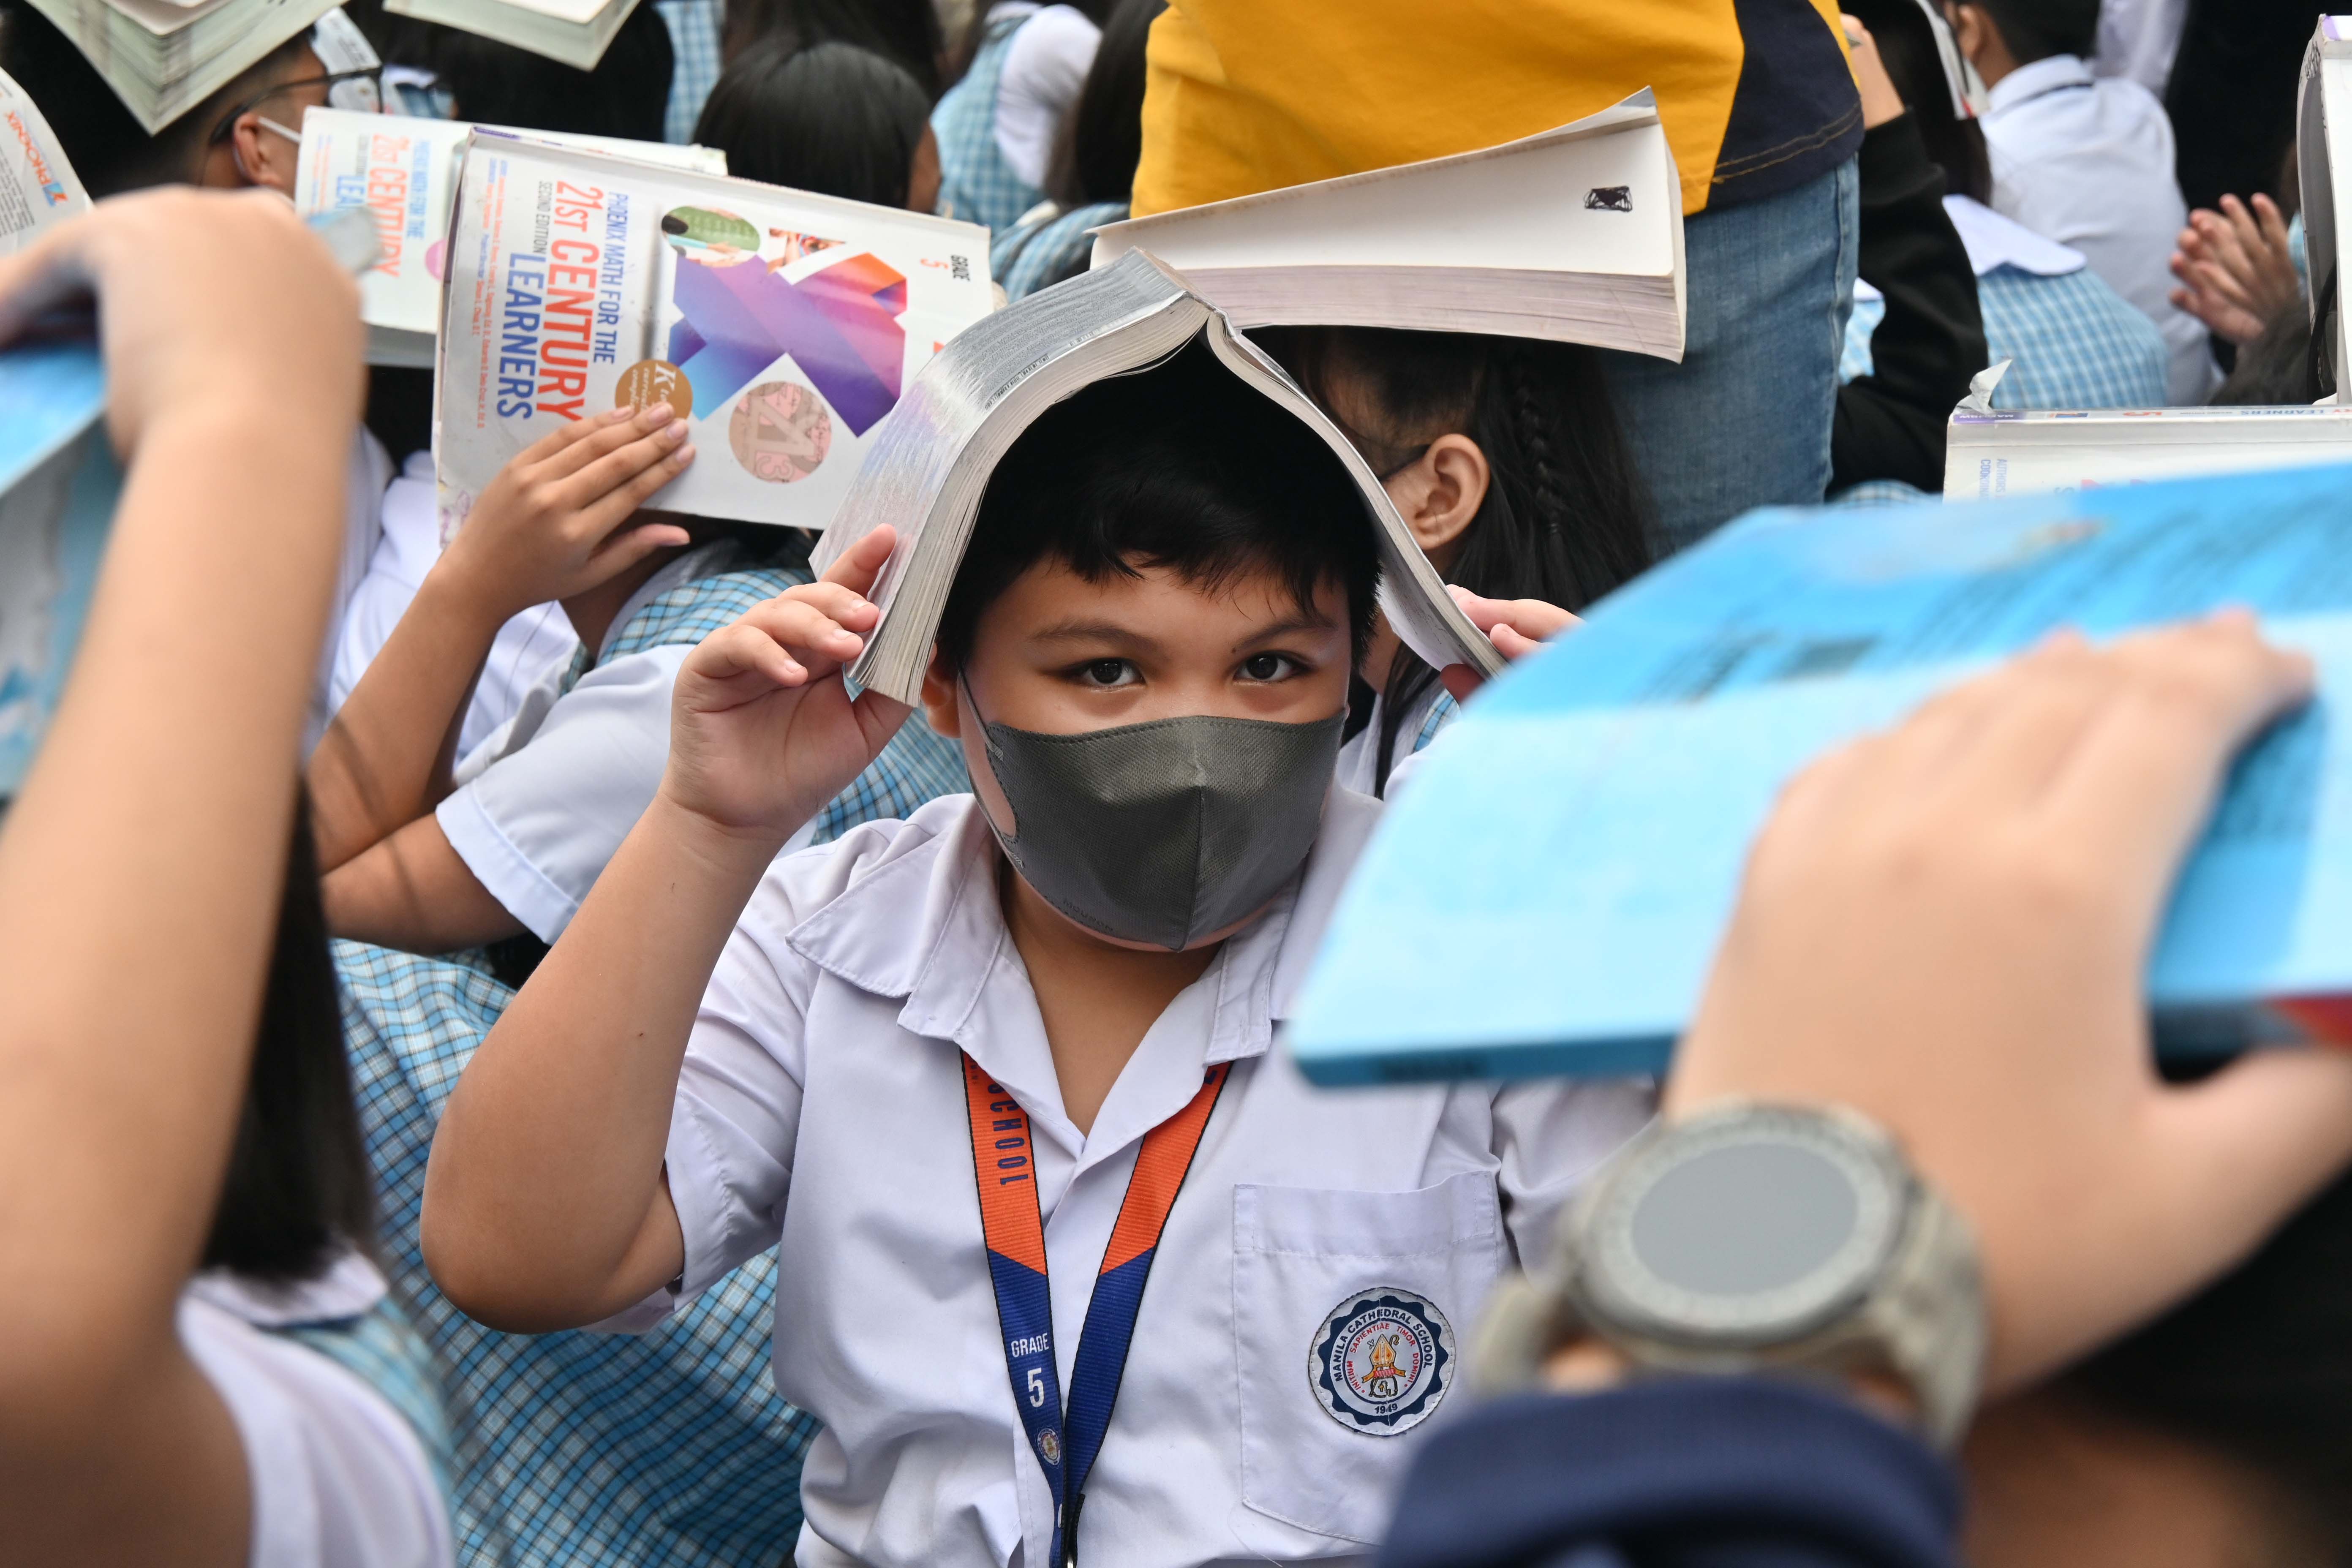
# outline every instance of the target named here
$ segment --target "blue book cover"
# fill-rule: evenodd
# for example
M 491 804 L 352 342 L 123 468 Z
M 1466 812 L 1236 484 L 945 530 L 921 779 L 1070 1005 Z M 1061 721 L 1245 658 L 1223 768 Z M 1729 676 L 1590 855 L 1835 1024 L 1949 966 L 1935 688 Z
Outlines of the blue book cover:
M 1772 510 L 1749 515 L 1597 605 L 1584 625 L 1496 681 L 1430 752 L 1372 840 L 1342 900 L 1287 1033 L 1303 1071 L 1322 1084 L 1660 1069 L 1696 1004 L 1736 898 L 1748 847 L 1790 775 L 1835 743 L 1896 721 L 1927 697 L 2068 626 L 2098 638 L 2238 604 L 2261 612 L 2270 636 L 2317 661 L 2320 699 L 2248 747 L 2178 886 L 2147 979 L 2159 1049 L 2173 1054 L 2227 1052 L 2260 1039 L 2352 1038 L 2352 747 L 2335 710 L 2352 689 L 2352 467 L 2222 476 L 1961 506 Z
M 121 479 L 99 421 L 104 406 L 104 382 L 96 345 L 84 341 L 25 345 L 0 352 L 0 801 L 16 794 L 58 703 L 90 604 Z

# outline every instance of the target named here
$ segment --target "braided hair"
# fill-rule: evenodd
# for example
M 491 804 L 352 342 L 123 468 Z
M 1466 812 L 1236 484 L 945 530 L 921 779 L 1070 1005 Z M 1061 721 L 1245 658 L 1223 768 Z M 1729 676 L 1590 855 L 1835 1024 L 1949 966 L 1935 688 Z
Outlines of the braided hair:
M 1252 334 L 1342 426 L 1376 472 L 1385 475 L 1413 461 L 1441 435 L 1461 433 L 1477 445 L 1490 467 L 1490 482 L 1448 572 L 1450 581 L 1485 597 L 1542 599 L 1572 610 L 1582 608 L 1644 570 L 1652 562 L 1652 507 L 1610 400 L 1598 352 L 1580 345 L 1475 334 L 1347 327 L 1263 329 Z M 1404 718 L 1437 679 L 1437 672 L 1408 649 L 1399 649 L 1382 690 L 1375 777 L 1384 791 Z

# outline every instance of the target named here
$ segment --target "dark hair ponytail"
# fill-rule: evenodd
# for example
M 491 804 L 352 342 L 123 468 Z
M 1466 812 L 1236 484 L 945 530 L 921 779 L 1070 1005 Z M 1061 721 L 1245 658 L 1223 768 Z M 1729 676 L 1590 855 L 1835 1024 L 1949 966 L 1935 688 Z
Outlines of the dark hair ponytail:
M 198 1266 L 278 1285 L 313 1277 L 347 1244 L 368 1251 L 374 1244 L 373 1173 L 354 1101 L 341 1030 L 336 975 L 329 948 L 307 797 L 298 797 L 276 934 L 246 1095 L 222 1192 Z
M 1266 330 L 1252 333 L 1341 425 L 1375 468 L 1383 475 L 1413 460 L 1440 435 L 1460 432 L 1477 444 L 1490 466 L 1490 483 L 1447 574 L 1450 581 L 1487 598 L 1538 598 L 1579 610 L 1643 571 L 1651 562 L 1652 507 L 1610 400 L 1598 352 L 1580 345 L 1473 334 L 1328 326 Z M 1408 649 L 1399 649 L 1383 689 L 1375 777 L 1384 790 L 1405 715 L 1436 680 L 1436 672 Z

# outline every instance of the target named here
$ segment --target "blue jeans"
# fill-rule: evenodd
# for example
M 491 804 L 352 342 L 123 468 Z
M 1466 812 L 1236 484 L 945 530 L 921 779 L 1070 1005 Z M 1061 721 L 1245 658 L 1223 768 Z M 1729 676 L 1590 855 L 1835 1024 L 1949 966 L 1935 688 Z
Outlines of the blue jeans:
M 1759 506 L 1819 503 L 1829 481 L 1831 430 L 1845 321 L 1852 309 L 1858 242 L 1857 174 L 1852 160 L 1829 174 L 1775 197 L 1697 215 L 1685 224 L 1687 304 L 1685 357 L 1678 365 L 1647 355 L 1603 351 L 1604 371 L 1638 468 L 1648 481 L 1659 514 L 1661 554 L 1685 548 L 1739 513 Z

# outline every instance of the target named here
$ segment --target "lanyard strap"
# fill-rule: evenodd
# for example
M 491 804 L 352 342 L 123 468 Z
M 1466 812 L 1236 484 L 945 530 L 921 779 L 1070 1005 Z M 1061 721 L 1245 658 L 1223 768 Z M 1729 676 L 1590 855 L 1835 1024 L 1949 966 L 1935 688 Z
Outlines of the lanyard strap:
M 1143 1292 L 1161 1234 L 1231 1068 L 1226 1062 L 1207 1068 L 1202 1088 L 1183 1110 L 1146 1134 L 1090 1297 L 1073 1367 L 1073 1383 L 1066 1418 L 1055 1348 L 1048 1272 L 1029 1120 L 1015 1100 L 966 1056 L 963 1060 L 971 1131 L 983 1233 L 1012 1388 L 1026 1433 L 1055 1496 L 1055 1514 L 1050 1568 L 1067 1568 L 1076 1562 L 1076 1531 L 1085 1485 L 1103 1440 L 1123 1375 Z

